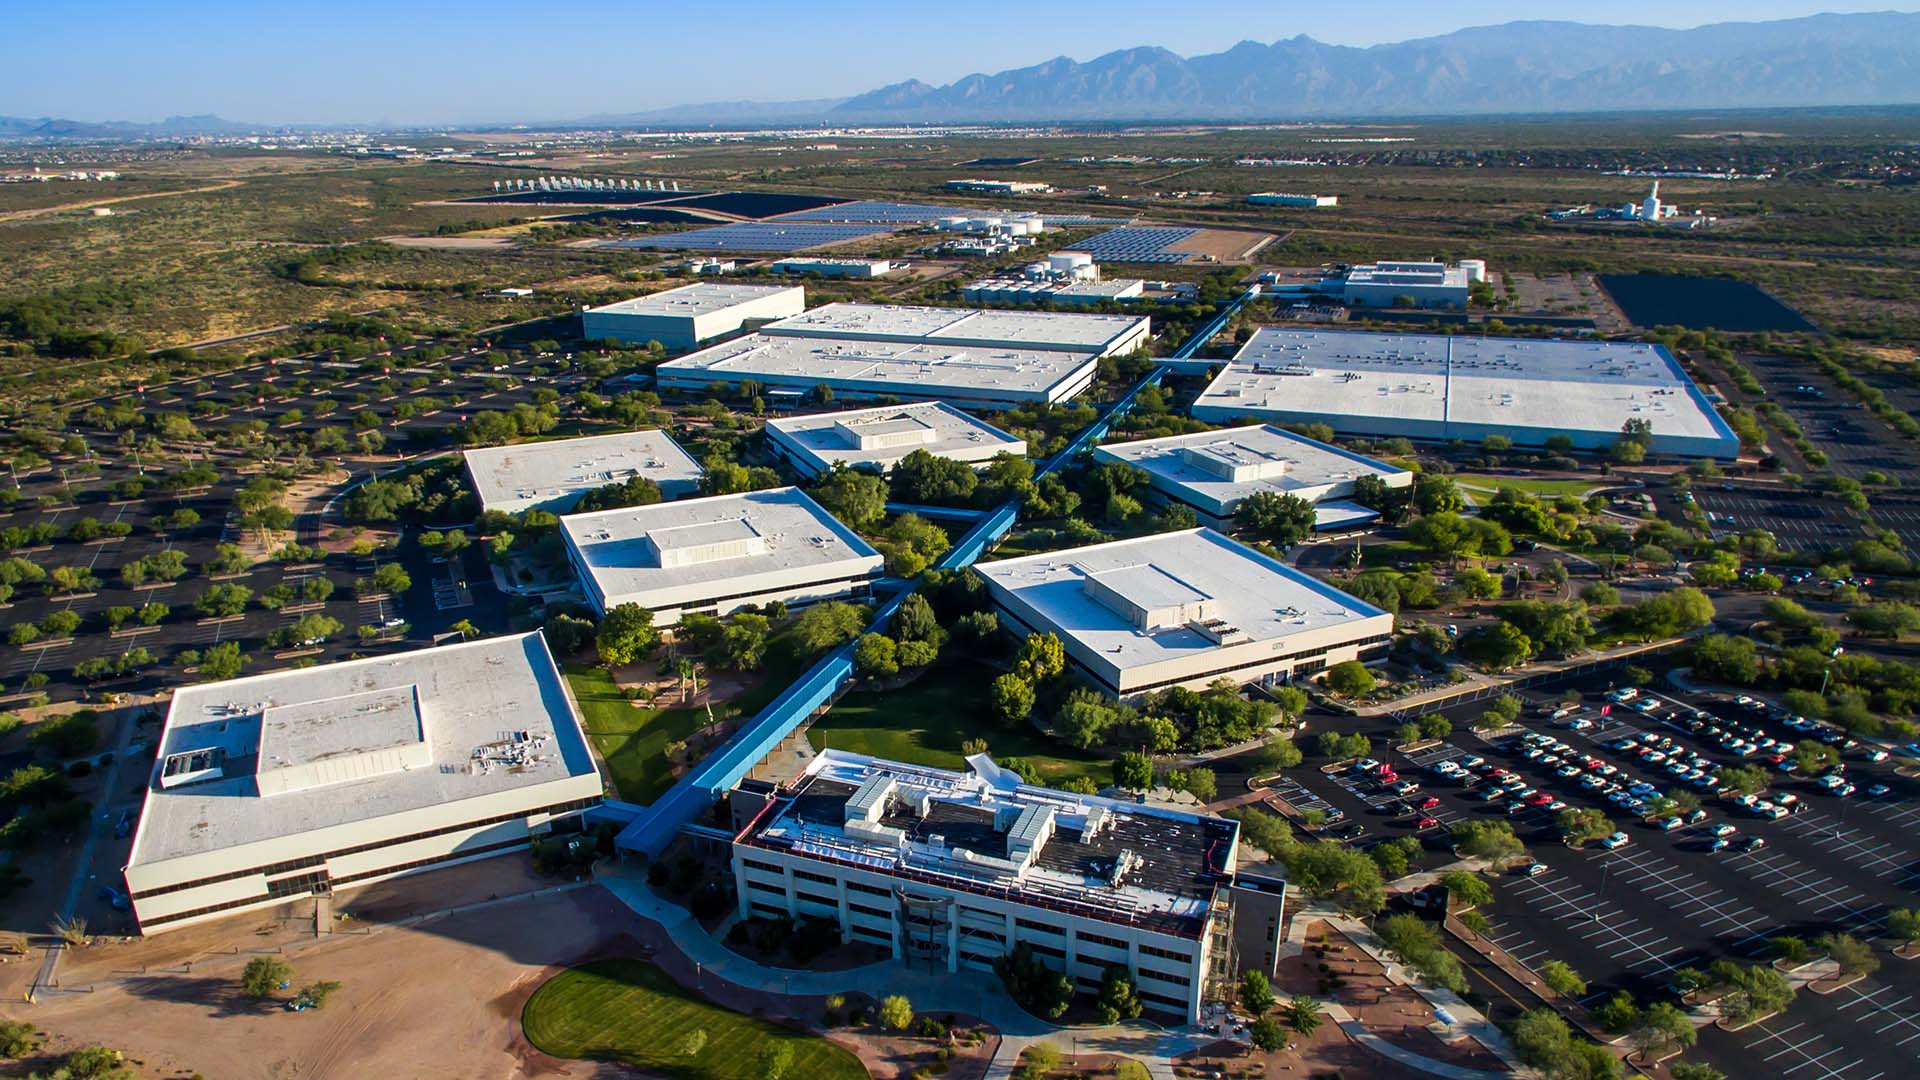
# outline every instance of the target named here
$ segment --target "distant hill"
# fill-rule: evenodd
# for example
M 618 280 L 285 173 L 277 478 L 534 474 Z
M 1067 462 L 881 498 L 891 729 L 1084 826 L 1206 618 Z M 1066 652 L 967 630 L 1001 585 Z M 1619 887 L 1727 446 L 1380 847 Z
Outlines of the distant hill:
M 941 87 L 912 79 L 849 98 L 832 110 L 838 119 L 913 121 L 1014 121 L 1097 119 L 1272 119 L 1340 115 L 1419 115 L 1900 104 L 1920 102 L 1920 15 L 1888 12 L 1747 23 L 1724 23 L 1684 30 L 1541 21 L 1517 22 L 1367 48 L 1328 45 L 1303 36 L 1264 44 L 1246 41 L 1220 53 L 1185 58 L 1158 46 L 1124 49 L 1083 62 L 1061 57 L 1031 67 L 967 77 Z
M 248 124 L 228 121 L 216 116 L 171 117 L 154 123 L 137 123 L 122 121 L 93 122 L 54 118 L 25 118 L 0 116 L 0 139 L 70 139 L 79 140 L 104 139 L 182 138 L 196 136 L 265 133 L 276 130 L 275 126 Z

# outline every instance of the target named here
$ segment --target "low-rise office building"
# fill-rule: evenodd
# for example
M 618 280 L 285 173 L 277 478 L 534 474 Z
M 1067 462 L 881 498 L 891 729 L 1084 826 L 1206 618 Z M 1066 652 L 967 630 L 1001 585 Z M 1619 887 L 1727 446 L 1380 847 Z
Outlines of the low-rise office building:
M 845 940 L 887 947 L 899 961 L 925 968 L 991 970 L 994 962 L 1024 944 L 1042 964 L 1069 976 L 1080 993 L 1095 993 L 1107 968 L 1129 970 L 1148 1010 L 1181 1023 L 1198 1022 L 1226 993 L 1240 966 L 1274 968 L 1285 883 L 1275 878 L 1236 875 L 1239 826 L 1229 819 L 1026 785 L 983 754 L 970 757 L 966 773 L 913 766 L 828 748 L 812 759 L 802 775 L 781 789 L 745 783 L 729 796 L 737 831 L 731 857 L 742 918 L 830 920 Z
M 1663 346 L 1633 342 L 1511 338 L 1264 328 L 1253 334 L 1190 408 L 1194 418 L 1217 423 L 1254 420 L 1288 424 L 1325 423 L 1343 435 L 1477 442 L 1497 433 L 1524 447 L 1541 447 L 1554 436 L 1565 435 L 1578 450 L 1605 450 L 1618 440 L 1628 421 L 1643 421 L 1650 430 L 1649 454 L 1733 460 L 1740 441 Z
M 669 349 L 684 350 L 763 321 L 771 321 L 802 313 L 805 308 L 804 291 L 800 286 L 699 282 L 587 310 L 582 313 L 582 337 L 588 340 L 612 340 L 639 345 L 656 340 Z
M 1334 528 L 1363 523 L 1378 515 L 1348 500 L 1361 476 L 1377 476 L 1390 487 L 1411 487 L 1413 473 L 1270 425 L 1252 426 L 1102 445 L 1093 450 L 1095 461 L 1123 463 L 1145 471 L 1158 498 L 1190 507 L 1201 524 L 1218 528 L 1230 527 L 1241 502 L 1257 493 L 1291 494 L 1316 505 L 1318 528 Z
M 603 786 L 563 679 L 539 631 L 184 687 L 173 695 L 124 877 L 135 917 L 148 934 L 405 874 L 527 848 L 530 838 L 600 802 Z
M 1248 195 L 1248 203 L 1256 205 L 1270 205 L 1306 208 L 1324 208 L 1337 206 L 1339 197 L 1328 195 L 1270 192 L 1261 192 Z
M 1097 356 L 1124 354 L 1147 344 L 1151 334 L 1151 317 L 1141 315 L 1042 312 L 843 303 L 831 303 L 762 327 L 766 335 L 997 349 L 1043 350 L 1093 354 Z
M 827 386 L 836 400 L 940 400 L 965 408 L 1004 409 L 1037 403 L 1066 401 L 1086 390 L 1098 375 L 1098 356 L 1092 352 L 906 341 L 862 340 L 755 333 L 658 365 L 655 382 L 662 393 L 707 394 L 753 382 L 772 395 L 803 396 Z
M 1394 616 L 1212 530 L 1196 528 L 975 565 L 1007 629 L 1019 635 L 1049 631 L 1059 637 L 1067 654 L 1102 691 L 1124 700 L 1173 686 L 1201 689 L 1217 679 L 1272 685 L 1313 674 L 1341 661 L 1382 657 L 1390 644 Z
M 1026 441 L 939 401 L 902 405 L 779 418 L 768 421 L 765 428 L 769 446 L 806 478 L 817 475 L 837 464 L 887 473 L 902 459 L 917 450 L 981 467 L 1001 453 L 1025 456 Z
M 535 508 L 561 514 L 572 508 L 586 492 L 638 478 L 653 480 L 667 499 L 697 492 L 703 469 L 663 430 L 645 430 L 466 450 L 463 455 L 481 510 L 513 514 Z
M 873 279 L 883 277 L 897 268 L 890 259 L 814 257 L 789 257 L 770 263 L 769 270 L 773 272 L 802 275 L 810 274 L 834 278 Z
M 795 486 L 570 515 L 559 521 L 567 552 L 590 603 L 600 613 L 630 602 L 654 612 L 656 626 L 675 626 L 685 612 L 720 615 L 776 601 L 792 606 L 866 595 L 873 580 L 883 574 L 883 559 L 876 550 Z

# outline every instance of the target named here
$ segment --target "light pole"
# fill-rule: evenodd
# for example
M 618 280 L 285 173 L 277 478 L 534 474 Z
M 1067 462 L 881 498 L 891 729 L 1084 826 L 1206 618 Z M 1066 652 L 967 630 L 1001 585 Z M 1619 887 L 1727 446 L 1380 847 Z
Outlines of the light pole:
M 1612 861 L 1610 857 L 1603 865 L 1603 870 L 1601 882 L 1595 898 L 1595 903 L 1592 915 L 1592 921 L 1597 922 L 1603 921 L 1601 906 L 1604 901 L 1604 892 L 1610 872 Z

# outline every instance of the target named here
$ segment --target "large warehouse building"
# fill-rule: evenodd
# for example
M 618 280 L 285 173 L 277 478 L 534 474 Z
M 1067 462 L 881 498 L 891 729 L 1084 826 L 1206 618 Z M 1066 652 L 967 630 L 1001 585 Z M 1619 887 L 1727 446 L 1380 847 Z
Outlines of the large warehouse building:
M 1261 425 L 1102 445 L 1094 450 L 1094 460 L 1124 463 L 1145 471 L 1157 496 L 1191 508 L 1202 525 L 1228 527 L 1242 501 L 1256 493 L 1291 494 L 1316 505 L 1318 528 L 1334 528 L 1363 523 L 1378 515 L 1348 500 L 1361 476 L 1377 476 L 1390 487 L 1411 487 L 1413 473 L 1270 425 Z
M 599 613 L 630 602 L 654 612 L 656 626 L 674 626 L 687 611 L 719 615 L 775 601 L 797 606 L 823 600 L 864 595 L 884 569 L 881 555 L 798 488 L 790 487 L 565 516 L 559 522 L 567 551 L 590 602 Z
M 1239 828 L 1233 820 L 1026 785 L 983 754 L 969 758 L 967 773 L 908 765 L 830 749 L 813 757 L 802 775 L 780 790 L 749 782 L 730 795 L 737 828 L 731 857 L 742 918 L 827 920 L 838 926 L 843 940 L 884 946 L 900 961 L 924 968 L 991 970 L 994 962 L 1024 944 L 1043 965 L 1067 975 L 1080 993 L 1096 993 L 1109 966 L 1128 969 L 1148 1010 L 1185 1024 L 1201 1021 L 1204 1003 L 1221 999 L 1237 970 L 1274 971 L 1285 882 L 1235 873 Z
M 1497 433 L 1524 447 L 1542 447 L 1550 437 L 1565 434 L 1579 450 L 1604 450 L 1617 441 L 1628 421 L 1644 421 L 1651 429 L 1651 454 L 1731 460 L 1739 453 L 1738 439 L 1664 347 L 1643 343 L 1303 330 L 1264 328 L 1256 332 L 1191 407 L 1194 418 L 1219 423 L 1256 420 L 1288 424 L 1325 423 L 1344 435 L 1476 442 Z
M 124 880 L 143 934 L 473 859 L 526 849 L 529 837 L 600 802 L 603 789 L 567 688 L 540 632 L 533 632 L 180 688 L 172 699 Z
M 1393 629 L 1393 616 L 1211 530 L 1196 528 L 975 565 L 1007 628 L 1018 634 L 1053 632 L 1062 640 L 1067 655 L 1104 691 L 1124 700 L 1175 685 L 1200 689 L 1219 678 L 1272 685 L 1352 659 L 1371 659 L 1386 652 Z
M 750 323 L 777 320 L 805 311 L 804 290 L 801 286 L 756 285 L 713 282 L 699 282 L 583 311 L 582 316 L 582 337 L 588 340 L 613 340 L 637 345 L 657 341 L 670 350 L 684 350 L 744 328 Z
M 702 472 L 700 466 L 663 430 L 647 430 L 465 450 L 465 462 L 482 510 L 514 514 L 536 508 L 560 514 L 573 507 L 586 492 L 638 478 L 653 480 L 667 499 L 697 492 Z
M 815 476 L 838 464 L 886 473 L 915 450 L 981 467 L 1001 453 L 1025 456 L 1025 441 L 939 401 L 780 418 L 768 421 L 765 428 L 769 447 L 805 477 Z
M 1151 318 L 1143 315 L 1070 313 L 832 303 L 768 325 L 761 330 L 766 335 L 995 349 L 1038 350 L 1089 353 L 1097 357 L 1127 353 L 1147 344 L 1151 331 Z
M 826 385 L 837 399 L 941 400 L 964 408 L 1001 409 L 1068 400 L 1087 389 L 1098 375 L 1098 357 L 1092 352 L 1071 352 L 1031 348 L 963 346 L 940 343 L 874 341 L 752 334 L 659 365 L 654 372 L 662 393 L 703 393 L 751 381 L 770 391 L 799 397 Z

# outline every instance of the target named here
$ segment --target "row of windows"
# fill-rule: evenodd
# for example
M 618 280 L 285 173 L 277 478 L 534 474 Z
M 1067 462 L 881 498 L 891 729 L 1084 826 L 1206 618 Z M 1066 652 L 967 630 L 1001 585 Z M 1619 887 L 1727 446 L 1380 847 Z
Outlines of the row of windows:
M 1066 955 L 1063 949 L 1032 942 L 1027 942 L 1028 946 L 1034 953 L 1064 960 Z
M 750 905 L 750 911 L 757 916 L 778 919 L 784 919 L 788 917 L 788 912 L 783 908 L 777 908 L 755 902 Z
M 854 924 L 851 928 L 852 935 L 883 944 L 891 945 L 893 939 L 891 934 L 874 930 Z
M 850 880 L 845 883 L 847 889 L 854 891 L 881 897 L 891 897 L 893 893 L 889 889 L 870 885 Z
M 1076 936 L 1079 941 L 1086 942 L 1122 951 L 1126 951 L 1128 947 L 1127 942 L 1082 930 L 1077 932 Z
M 1189 985 L 1190 981 L 1186 976 L 1163 972 L 1141 964 L 1138 968 L 1139 974 L 1172 984 L 1183 986 Z
M 1297 661 L 1294 670 L 1301 674 L 1325 668 L 1324 656 L 1333 648 L 1357 647 L 1363 649 L 1371 645 L 1390 640 L 1390 635 L 1374 635 L 1354 641 L 1325 646 L 1277 657 L 1265 657 L 1201 673 L 1183 675 L 1149 684 L 1129 688 L 1125 693 L 1132 694 L 1148 692 L 1201 679 L 1210 679 L 1257 667 L 1270 667 L 1278 663 Z M 1104 687 L 1117 695 L 1118 689 L 1104 683 Z
M 682 610 L 689 613 L 716 614 L 719 605 L 744 600 L 774 599 L 787 592 L 787 588 L 769 590 L 765 589 L 714 597 L 703 597 L 684 606 Z M 788 588 L 803 588 L 809 591 L 844 586 L 839 592 L 853 596 L 865 595 L 872 579 L 881 576 L 882 570 L 877 568 L 867 574 L 799 584 Z M 830 599 L 825 595 L 810 598 L 786 600 L 790 608 Z M 583 580 L 592 581 L 591 575 L 583 575 Z M 602 604 L 607 599 L 603 595 Z
M 838 902 L 836 898 L 823 897 L 817 894 L 804 891 L 796 891 L 797 899 L 825 907 L 838 912 Z
M 849 902 L 848 908 L 853 912 L 877 919 L 888 920 L 892 918 L 891 913 L 883 910 Z
M 1054 925 L 1024 918 L 1015 918 L 1016 926 L 1023 929 L 1048 933 L 1058 935 L 1064 935 L 1064 928 Z
M 758 861 L 753 859 L 742 859 L 744 866 L 759 871 L 777 876 L 783 876 L 785 870 L 780 865 Z
M 1188 1009 L 1188 1005 L 1186 1001 L 1152 993 L 1143 990 L 1136 991 L 1143 1002 L 1166 1006 L 1168 1010 L 1184 1015 Z
M 599 804 L 601 800 L 596 796 L 534 809 L 515 812 L 335 850 L 268 865 L 227 872 L 199 879 L 161 886 L 133 893 L 131 899 L 138 900 L 237 879 L 253 875 L 274 876 L 295 870 L 319 866 L 330 860 L 415 841 L 527 818 L 540 814 L 555 816 L 588 808 Z
M 786 892 L 785 887 L 761 882 L 753 879 L 747 879 L 748 889 L 784 897 Z
M 319 873 L 284 879 L 284 887 L 276 892 L 283 882 L 274 882 L 263 895 L 243 898 L 138 920 L 143 931 L 200 916 L 257 904 L 265 900 L 308 894 L 326 883 L 325 871 Z M 336 888 L 374 877 L 394 874 L 439 863 L 526 846 L 526 839 L 516 839 L 454 852 L 335 879 L 332 883 Z
M 1191 953 L 1183 953 L 1141 943 L 1139 950 L 1142 954 L 1161 958 L 1176 961 L 1184 965 L 1190 965 L 1193 958 Z
M 791 872 L 798 879 L 831 886 L 837 884 L 837 879 L 829 876 L 803 870 L 795 869 Z

